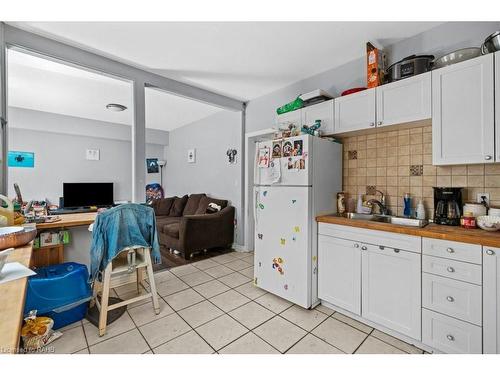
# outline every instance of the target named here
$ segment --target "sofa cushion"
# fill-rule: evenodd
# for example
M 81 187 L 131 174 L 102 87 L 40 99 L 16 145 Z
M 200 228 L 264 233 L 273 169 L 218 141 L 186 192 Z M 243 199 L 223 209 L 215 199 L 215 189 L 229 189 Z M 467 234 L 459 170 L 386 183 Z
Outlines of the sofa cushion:
M 164 233 L 169 236 L 175 238 L 179 238 L 179 230 L 180 224 L 178 221 L 177 223 L 173 223 L 169 224 L 163 226 L 163 233 Z
M 170 198 L 161 199 L 155 200 L 153 201 L 152 206 L 155 212 L 155 215 L 160 216 L 168 216 L 172 206 L 176 197 L 172 197 Z
M 200 201 L 199 205 L 195 213 L 198 214 L 203 214 L 207 213 L 207 208 L 210 203 L 214 203 L 222 207 L 220 208 L 223 209 L 228 206 L 228 201 L 226 200 L 221 200 L 205 196 L 200 199 Z
M 204 194 L 191 194 L 188 199 L 183 211 L 183 216 L 188 215 L 194 215 L 198 209 L 201 198 L 207 196 Z
M 174 217 L 162 216 L 158 216 L 160 217 L 156 217 L 156 221 L 158 230 L 161 232 L 163 232 L 164 227 L 167 225 L 176 223 L 180 223 L 180 222 L 182 218 L 180 217 Z
M 182 216 L 184 208 L 187 202 L 189 196 L 185 195 L 184 196 L 180 198 L 176 197 L 173 203 L 168 216 L 178 217 Z

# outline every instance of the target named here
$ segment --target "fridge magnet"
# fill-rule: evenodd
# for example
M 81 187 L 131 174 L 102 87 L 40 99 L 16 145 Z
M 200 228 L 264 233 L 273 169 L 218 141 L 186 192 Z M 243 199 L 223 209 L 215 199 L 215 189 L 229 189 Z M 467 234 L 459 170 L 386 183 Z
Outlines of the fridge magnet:
M 273 141 L 272 146 L 272 157 L 275 158 L 281 158 L 282 154 L 282 146 L 281 141 Z
M 299 162 L 299 169 L 301 170 L 305 170 L 305 161 L 304 159 L 300 159 Z
M 295 140 L 293 146 L 293 156 L 301 156 L 303 151 L 303 141 L 301 140 Z
M 282 258 L 274 258 L 273 261 L 272 268 L 276 270 L 282 275 L 284 274 L 284 271 L 282 265 L 283 261 Z
M 260 204 L 258 205 L 260 209 L 264 209 L 264 205 L 262 203 L 258 203 Z
M 258 164 L 259 168 L 268 168 L 269 166 L 270 159 L 269 148 L 265 147 L 264 148 L 260 148 L 258 151 Z
M 296 160 L 294 163 L 294 169 L 299 170 L 300 168 L 300 161 L 302 160 Z
M 292 241 L 296 242 L 294 241 L 296 241 L 296 237 L 294 235 L 292 238 Z
M 259 233 L 258 235 L 258 239 L 261 240 L 263 239 L 263 234 Z
M 158 159 L 156 158 L 147 158 L 146 161 L 147 171 L 148 175 L 150 173 L 159 173 L 159 168 Z
M 294 168 L 294 163 L 292 159 L 293 158 L 288 158 L 288 161 L 287 166 L 288 170 L 290 170 Z
M 300 231 L 300 227 L 299 226 L 295 226 L 294 228 L 294 232 L 299 233 Z
M 293 150 L 293 146 L 291 142 L 289 141 L 285 141 L 282 148 L 283 156 L 284 157 L 288 157 L 292 156 Z
M 292 199 L 292 204 L 295 204 L 297 201 L 298 200 Z
M 280 243 L 283 247 L 286 243 L 286 239 L 285 238 L 281 238 L 280 241 Z
M 288 284 L 285 284 L 284 286 L 284 290 L 288 290 Z
M 263 191 L 263 196 L 266 197 L 268 192 L 267 191 Z

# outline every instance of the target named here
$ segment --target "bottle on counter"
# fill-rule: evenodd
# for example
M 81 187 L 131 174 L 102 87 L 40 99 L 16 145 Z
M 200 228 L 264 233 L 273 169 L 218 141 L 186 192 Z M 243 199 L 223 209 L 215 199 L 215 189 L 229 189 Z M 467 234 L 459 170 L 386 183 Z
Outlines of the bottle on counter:
M 411 217 L 411 200 L 410 193 L 405 193 L 403 200 L 404 205 L 404 209 L 403 214 L 405 217 Z
M 422 200 L 419 200 L 417 207 L 416 214 L 417 219 L 424 220 L 425 220 L 426 216 L 425 209 Z
M 477 228 L 476 222 L 476 218 L 474 216 L 472 212 L 465 212 L 461 219 L 461 226 L 466 229 L 473 229 Z

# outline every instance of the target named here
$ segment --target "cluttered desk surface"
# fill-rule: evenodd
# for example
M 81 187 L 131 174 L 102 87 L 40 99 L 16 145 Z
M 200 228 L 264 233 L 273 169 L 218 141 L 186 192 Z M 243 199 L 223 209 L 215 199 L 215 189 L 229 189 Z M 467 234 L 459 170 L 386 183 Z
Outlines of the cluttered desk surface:
M 41 223 L 36 224 L 36 228 L 39 230 L 47 229 L 60 228 L 68 228 L 72 227 L 83 226 L 92 224 L 95 220 L 97 213 L 95 212 L 89 212 L 87 213 L 80 213 L 60 215 L 58 216 L 59 220 L 51 222 Z

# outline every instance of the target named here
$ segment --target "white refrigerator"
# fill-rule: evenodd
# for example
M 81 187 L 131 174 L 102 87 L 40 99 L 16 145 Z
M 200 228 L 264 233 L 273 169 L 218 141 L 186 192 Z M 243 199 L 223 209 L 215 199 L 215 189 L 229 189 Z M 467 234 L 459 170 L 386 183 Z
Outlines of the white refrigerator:
M 331 140 L 305 135 L 256 143 L 256 154 L 254 182 L 255 258 L 254 271 L 254 283 L 259 287 L 305 308 L 310 308 L 318 303 L 317 290 L 317 224 L 314 218 L 319 214 L 336 212 L 336 193 L 342 190 L 342 145 Z

